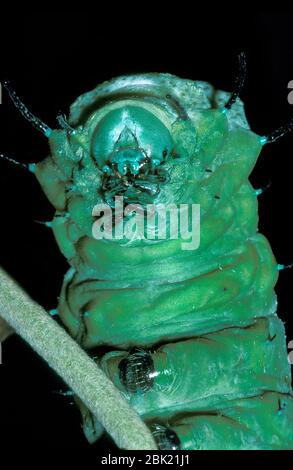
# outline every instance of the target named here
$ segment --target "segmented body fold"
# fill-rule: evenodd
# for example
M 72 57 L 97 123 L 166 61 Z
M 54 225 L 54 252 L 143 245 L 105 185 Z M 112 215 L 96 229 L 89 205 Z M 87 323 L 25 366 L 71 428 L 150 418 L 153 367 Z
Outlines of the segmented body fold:
M 229 94 L 215 91 L 208 83 L 180 79 L 167 74 L 144 74 L 114 79 L 81 96 L 72 106 L 67 129 L 53 130 L 49 138 L 51 155 L 36 165 L 35 173 L 47 196 L 57 211 L 52 226 L 58 245 L 72 267 L 65 277 L 58 307 L 59 316 L 71 334 L 84 348 L 92 350 L 98 357 L 98 362 L 133 406 L 151 427 L 161 449 L 293 449 L 293 408 L 290 369 L 287 359 L 284 327 L 276 312 L 277 303 L 274 288 L 279 272 L 268 242 L 258 231 L 257 195 L 248 179 L 261 150 L 261 139 L 249 129 L 240 99 L 227 113 L 222 111 Z M 128 203 L 155 204 L 200 204 L 201 218 L 200 246 L 195 250 L 182 250 L 182 239 L 152 240 L 148 239 L 118 240 L 94 239 L 92 232 L 94 218 L 91 211 L 97 202 L 105 202 L 112 207 L 118 194 Z M 84 430 L 91 443 L 99 436 L 101 429 L 77 397 L 84 419 Z

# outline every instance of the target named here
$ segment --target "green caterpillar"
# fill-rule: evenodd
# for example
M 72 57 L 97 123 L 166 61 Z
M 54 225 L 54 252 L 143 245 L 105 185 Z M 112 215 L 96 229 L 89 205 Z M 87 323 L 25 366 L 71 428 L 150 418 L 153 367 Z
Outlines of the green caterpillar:
M 53 221 L 49 223 L 60 249 L 71 266 L 65 278 L 57 309 L 61 320 L 70 333 L 84 348 L 93 350 L 100 365 L 151 428 L 160 449 L 293 449 L 293 407 L 290 366 L 288 362 L 283 322 L 276 315 L 277 304 L 274 287 L 278 277 L 278 267 L 267 241 L 258 231 L 257 193 L 248 179 L 263 146 L 269 139 L 261 138 L 251 131 L 245 117 L 242 102 L 228 93 L 216 91 L 207 83 L 181 79 L 168 74 L 146 74 L 116 78 L 79 97 L 71 107 L 69 120 L 59 117 L 61 129 L 53 130 L 29 113 L 10 89 L 10 95 L 23 114 L 48 137 L 51 154 L 45 160 L 30 167 L 56 211 Z M 123 196 L 126 203 L 142 204 L 200 204 L 200 246 L 195 250 L 182 250 L 182 238 L 153 239 L 135 237 L 131 239 L 94 239 L 93 234 L 93 208 L 98 203 L 106 203 L 113 208 L 116 196 Z M 89 441 L 94 442 L 103 430 L 77 397 L 76 399 L 82 413 L 85 433 Z M 121 222 L 123 226 L 133 219 L 131 214 Z

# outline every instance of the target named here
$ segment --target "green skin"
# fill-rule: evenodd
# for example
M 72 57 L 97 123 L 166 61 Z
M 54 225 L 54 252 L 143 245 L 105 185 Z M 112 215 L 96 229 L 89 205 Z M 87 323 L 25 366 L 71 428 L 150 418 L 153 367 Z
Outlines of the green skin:
M 240 101 L 226 114 L 221 107 L 229 95 L 222 92 L 215 93 L 207 83 L 179 79 L 167 74 L 146 74 L 115 79 L 82 96 L 72 105 L 69 123 L 75 130 L 71 134 L 66 130 L 54 130 L 49 139 L 52 154 L 36 166 L 36 176 L 56 211 L 52 226 L 58 245 L 72 267 L 65 277 L 58 308 L 59 315 L 72 336 L 85 348 L 94 348 L 101 366 L 138 412 L 157 432 L 161 425 L 176 432 L 182 449 L 293 449 L 293 407 L 290 368 L 287 358 L 285 334 L 282 322 L 276 315 L 276 300 L 274 288 L 278 275 L 276 263 L 267 240 L 258 231 L 257 196 L 248 179 L 261 150 L 260 137 L 249 130 Z M 122 193 L 127 203 L 201 204 L 201 228 L 200 247 L 195 250 L 182 250 L 182 239 L 152 240 L 146 239 L 98 240 L 93 237 L 93 208 L 99 201 L 113 205 L 113 197 Z M 129 356 L 129 350 L 136 346 L 149 350 L 153 368 L 139 371 L 143 383 L 151 378 L 151 386 L 146 390 L 137 383 L 130 389 L 121 378 L 121 361 Z M 83 417 L 85 435 L 93 443 L 102 430 L 77 397 Z M 98 351 L 100 346 L 110 347 L 111 351 L 104 355 Z

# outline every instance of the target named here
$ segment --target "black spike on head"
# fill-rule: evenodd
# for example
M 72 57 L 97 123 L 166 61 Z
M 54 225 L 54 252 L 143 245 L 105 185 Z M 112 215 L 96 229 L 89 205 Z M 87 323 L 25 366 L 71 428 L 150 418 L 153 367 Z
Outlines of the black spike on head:
M 232 93 L 228 101 L 225 105 L 224 108 L 228 111 L 236 101 L 236 100 L 240 95 L 241 91 L 242 91 L 246 76 L 246 56 L 244 52 L 242 51 L 238 56 L 239 70 L 236 78 L 234 91 Z
M 268 135 L 261 138 L 261 140 L 263 144 L 272 143 L 276 141 L 284 136 L 289 133 L 293 131 L 293 119 L 291 119 L 288 123 L 280 127 Z
M 20 162 L 16 160 L 1 153 L 0 154 L 0 158 L 9 162 L 13 164 L 21 167 L 31 172 L 34 172 L 35 168 L 35 164 L 33 163 L 25 164 L 27 163 Z
M 28 109 L 25 105 L 20 99 L 14 90 L 9 81 L 5 80 L 3 83 L 4 88 L 5 88 L 9 95 L 16 108 L 17 108 L 27 121 L 31 123 L 35 128 L 41 132 L 47 137 L 49 137 L 52 131 L 47 125 L 33 114 Z

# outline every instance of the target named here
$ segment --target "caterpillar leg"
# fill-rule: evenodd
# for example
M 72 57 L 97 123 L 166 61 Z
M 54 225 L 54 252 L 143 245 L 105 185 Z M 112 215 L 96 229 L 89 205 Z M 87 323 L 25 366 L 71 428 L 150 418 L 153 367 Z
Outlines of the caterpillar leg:
M 82 419 L 82 426 L 84 434 L 89 443 L 92 444 L 100 438 L 104 431 L 104 429 L 100 422 L 93 415 L 80 399 L 80 398 L 74 395 L 74 400 L 80 411 Z

